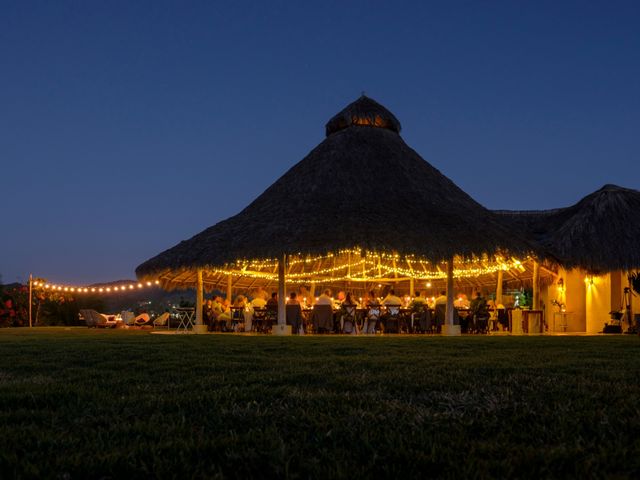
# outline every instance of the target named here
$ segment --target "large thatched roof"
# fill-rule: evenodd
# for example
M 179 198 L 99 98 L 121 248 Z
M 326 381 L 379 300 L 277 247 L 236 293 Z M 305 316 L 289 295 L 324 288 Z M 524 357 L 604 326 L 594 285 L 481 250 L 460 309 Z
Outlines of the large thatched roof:
M 192 281 L 195 268 L 212 269 L 244 259 L 274 259 L 285 253 L 296 255 L 320 255 L 358 247 L 364 252 L 394 252 L 400 255 L 411 255 L 438 262 L 456 255 L 464 257 L 491 255 L 503 249 L 516 253 L 528 252 L 530 247 L 497 220 L 495 215 L 476 202 L 406 144 L 399 134 L 400 124 L 388 110 L 364 95 L 330 120 L 327 126 L 327 138 L 238 214 L 211 227 L 140 265 L 136 271 L 139 278 L 160 277 L 168 281 L 174 273 L 181 275 L 180 282 Z M 370 122 L 358 119 L 375 119 Z
M 521 231 L 538 244 L 542 250 L 552 255 L 564 266 L 570 268 L 578 267 L 593 273 L 640 268 L 640 191 L 612 185 L 606 185 L 600 189 L 584 198 L 574 205 L 566 208 L 544 211 L 496 211 L 505 223 Z

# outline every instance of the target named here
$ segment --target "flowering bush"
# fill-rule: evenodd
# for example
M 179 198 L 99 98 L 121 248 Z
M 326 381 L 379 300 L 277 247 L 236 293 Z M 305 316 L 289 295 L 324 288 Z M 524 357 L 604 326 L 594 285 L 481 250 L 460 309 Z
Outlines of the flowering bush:
M 0 327 L 16 326 L 20 326 L 24 325 L 25 320 L 28 325 L 28 288 L 24 286 L 12 288 L 3 292 L 2 298 L 2 302 L 0 305 Z M 25 290 L 26 292 L 26 299 L 25 296 Z
M 32 294 L 32 319 L 33 325 L 44 324 L 52 325 L 59 324 L 72 324 L 77 318 L 78 308 L 72 296 L 62 292 L 33 289 Z M 0 327 L 16 327 L 29 325 L 29 288 L 25 285 L 21 285 L 3 291 L 0 307 Z

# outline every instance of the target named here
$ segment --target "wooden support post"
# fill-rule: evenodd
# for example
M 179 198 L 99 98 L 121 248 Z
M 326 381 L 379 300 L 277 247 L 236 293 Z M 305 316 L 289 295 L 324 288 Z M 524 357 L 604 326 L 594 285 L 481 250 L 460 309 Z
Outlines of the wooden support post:
M 540 272 L 539 263 L 536 261 L 534 261 L 533 266 L 533 282 L 532 309 L 536 310 L 540 308 L 540 297 L 539 278 Z
M 196 322 L 195 320 L 196 325 L 203 325 L 203 273 L 202 269 L 197 269 L 196 297 L 196 316 L 195 314 Z
M 495 300 L 496 305 L 501 304 L 502 304 L 503 296 L 503 272 L 502 267 L 497 273 L 496 297 Z
M 29 279 L 29 308 L 28 312 L 29 316 L 29 325 L 30 329 L 33 326 L 32 321 L 32 298 L 33 282 L 33 278 L 32 274 L 30 274 Z
M 454 289 L 453 272 L 453 261 L 451 258 L 447 263 L 447 279 L 446 292 L 447 296 L 446 315 L 446 324 L 453 326 L 454 322 L 454 294 L 453 287 Z
M 627 271 L 624 275 L 628 281 L 627 286 L 629 289 L 630 294 L 629 295 L 629 304 L 630 308 L 628 314 L 629 312 L 629 317 L 628 321 L 630 326 L 635 326 L 640 327 L 640 325 L 636 325 L 635 318 L 634 298 L 635 296 L 632 283 L 631 278 L 632 271 Z M 621 288 L 624 289 L 624 283 Z M 638 331 L 639 336 L 640 335 L 640 331 Z
M 447 286 L 446 290 L 447 298 L 445 321 L 445 323 L 442 328 L 443 335 L 460 335 L 460 325 L 454 325 L 454 317 L 456 314 L 454 306 L 454 299 L 453 258 L 450 258 L 447 262 Z
M 410 282 L 409 295 L 410 297 L 414 297 L 415 295 L 415 289 L 414 280 L 413 276 L 411 277 L 410 278 Z
M 228 273 L 227 284 L 227 290 L 226 297 L 229 303 L 233 302 L 232 301 L 232 287 L 233 283 L 232 275 Z
M 285 325 L 286 323 L 285 290 L 285 270 L 286 256 L 284 253 L 280 258 L 278 264 L 278 325 Z

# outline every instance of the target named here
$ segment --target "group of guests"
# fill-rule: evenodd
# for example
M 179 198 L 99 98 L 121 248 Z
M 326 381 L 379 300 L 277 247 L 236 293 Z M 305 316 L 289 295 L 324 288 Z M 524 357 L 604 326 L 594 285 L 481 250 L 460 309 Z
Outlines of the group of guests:
M 375 291 L 370 291 L 363 297 L 356 299 L 351 292 L 339 291 L 335 299 L 330 289 L 325 289 L 320 296 L 315 299 L 311 316 L 308 323 L 312 325 L 316 333 L 326 333 L 333 332 L 338 333 L 357 334 L 362 333 L 371 334 L 385 329 L 385 316 L 382 312 L 381 306 L 387 307 L 387 311 L 392 310 L 388 307 L 397 307 L 397 314 L 401 306 L 405 306 L 405 301 L 396 294 L 392 288 L 384 298 L 377 296 Z M 287 314 L 287 324 L 291 325 L 293 333 L 304 333 L 305 327 L 301 313 L 301 308 L 297 310 L 288 307 Z M 300 305 L 296 292 L 292 292 L 287 301 L 287 306 Z M 367 313 L 363 316 L 357 313 L 357 309 L 366 309 Z
M 203 320 L 210 331 L 239 331 L 243 326 L 245 330 L 250 331 L 253 317 L 256 309 L 269 309 L 277 310 L 278 300 L 277 293 L 273 293 L 269 299 L 264 290 L 258 290 L 250 302 L 245 295 L 238 295 L 232 302 L 228 299 L 221 296 L 215 296 L 207 300 L 203 306 Z
M 446 292 L 442 291 L 437 297 L 429 297 L 424 290 L 413 298 L 397 296 L 393 288 L 388 291 L 385 297 L 378 296 L 374 290 L 370 291 L 362 297 L 356 298 L 351 292 L 339 291 L 334 299 L 330 289 L 326 289 L 314 300 L 310 318 L 303 315 L 303 311 L 311 307 L 306 296 L 302 297 L 296 292 L 291 292 L 286 300 L 287 314 L 287 322 L 292 328 L 292 333 L 305 333 L 308 321 L 314 323 L 314 312 L 329 307 L 334 322 L 332 326 L 318 329 L 346 333 L 374 333 L 385 329 L 383 311 L 393 313 L 394 309 L 389 307 L 408 308 L 411 312 L 411 326 L 413 331 L 413 318 L 427 311 L 444 312 L 447 302 Z M 278 293 L 268 294 L 262 289 L 255 291 L 252 300 L 243 295 L 239 295 L 232 301 L 219 295 L 207 299 L 203 307 L 203 318 L 210 331 L 253 331 L 256 318 L 264 319 L 264 314 L 258 315 L 258 312 L 271 312 L 270 318 L 272 322 L 277 321 Z M 474 293 L 472 301 L 468 301 L 465 295 L 458 295 L 454 302 L 456 308 L 466 310 L 469 314 L 459 317 L 463 330 L 467 330 L 470 322 L 478 318 L 481 323 L 491 319 L 490 307 L 505 308 L 488 302 L 479 291 Z M 356 310 L 367 310 L 364 314 L 360 313 L 356 316 Z

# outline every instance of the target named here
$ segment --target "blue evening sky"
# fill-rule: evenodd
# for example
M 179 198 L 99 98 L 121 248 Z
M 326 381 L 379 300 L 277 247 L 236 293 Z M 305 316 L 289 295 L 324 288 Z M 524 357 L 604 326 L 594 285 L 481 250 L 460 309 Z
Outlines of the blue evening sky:
M 27 278 L 30 271 L 55 282 L 80 283 L 132 278 L 137 264 L 239 211 L 323 139 L 325 121 L 364 91 L 393 111 L 402 123 L 405 141 L 483 205 L 490 208 L 537 209 L 568 206 L 608 182 L 640 189 L 640 2 L 634 1 L 414 1 L 258 1 L 254 2 L 176 1 L 0 1 L 0 150 L 2 210 L 0 229 L 0 274 L 5 283 Z

